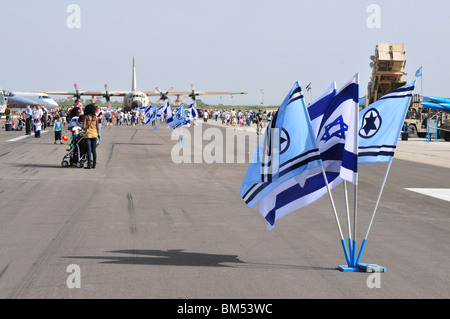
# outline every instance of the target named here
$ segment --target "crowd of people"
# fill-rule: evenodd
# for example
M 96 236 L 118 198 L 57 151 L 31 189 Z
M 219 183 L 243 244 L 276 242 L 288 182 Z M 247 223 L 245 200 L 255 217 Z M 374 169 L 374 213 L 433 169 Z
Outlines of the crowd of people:
M 204 110 L 202 116 L 205 123 L 210 119 L 216 121 L 220 121 L 224 125 L 236 127 L 237 126 L 243 127 L 246 126 L 250 127 L 253 123 L 257 125 L 257 135 L 261 134 L 263 128 L 265 128 L 272 118 L 276 112 L 268 112 L 260 110 L 257 113 L 251 110 L 245 111 L 232 109 L 228 110 L 222 109 L 224 110 Z
M 57 108 L 49 110 L 42 105 L 32 106 L 34 107 L 27 106 L 25 110 L 21 112 L 15 120 L 11 121 L 17 131 L 25 131 L 25 135 L 31 135 L 33 131 L 35 138 L 41 138 L 41 132 L 51 128 L 54 133 L 54 144 L 65 144 L 62 139 L 64 127 L 66 129 L 64 133 L 72 134 L 72 141 L 78 135 L 80 131 L 84 131 L 84 138 L 87 149 L 87 154 L 88 164 L 85 168 L 95 168 L 97 157 L 96 147 L 101 143 L 101 131 L 102 123 L 108 119 L 106 115 L 112 112 L 105 112 L 97 105 L 93 104 L 89 104 L 84 107 L 78 99 L 71 108 Z
M 25 135 L 31 135 L 33 131 L 36 138 L 40 138 L 42 129 L 44 131 L 51 126 L 55 138 L 54 143 L 64 144 L 62 140 L 63 132 L 63 128 L 72 135 L 72 139 L 82 130 L 84 131 L 88 156 L 88 164 L 86 168 L 95 168 L 97 159 L 96 147 L 101 143 L 101 129 L 104 122 L 108 127 L 113 125 L 120 126 L 125 125 L 129 126 L 144 125 L 144 111 L 137 109 L 125 112 L 121 110 L 102 108 L 94 104 L 89 104 L 84 107 L 78 99 L 71 108 L 56 108 L 50 110 L 41 105 L 34 107 L 27 106 L 25 110 L 18 116 L 15 123 L 13 122 L 16 126 L 15 130 L 25 130 Z M 261 134 L 263 127 L 264 129 L 276 113 L 259 110 L 257 113 L 251 110 L 236 110 L 232 108 L 228 110 L 224 109 L 220 110 L 201 110 L 199 115 L 205 123 L 209 120 L 220 122 L 224 125 L 234 127 L 238 126 L 243 127 L 249 127 L 255 124 L 257 125 L 257 134 Z

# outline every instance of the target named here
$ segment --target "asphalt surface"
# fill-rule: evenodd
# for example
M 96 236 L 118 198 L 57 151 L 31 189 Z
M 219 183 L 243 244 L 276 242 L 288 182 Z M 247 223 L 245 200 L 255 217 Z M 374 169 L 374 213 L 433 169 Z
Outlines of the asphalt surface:
M 172 153 L 178 151 L 177 136 L 167 129 L 138 126 L 103 126 L 97 169 L 62 168 L 60 164 L 67 146 L 53 143 L 53 132 L 44 132 L 40 139 L 29 137 L 17 140 L 24 133 L 0 131 L 0 299 L 94 298 L 215 299 L 385 298 L 448 298 L 450 283 L 450 202 L 410 191 L 405 188 L 450 188 L 450 170 L 446 167 L 399 159 L 394 160 L 378 211 L 366 247 L 362 262 L 378 264 L 388 269 L 378 277 L 378 288 L 368 288 L 369 273 L 341 273 L 336 267 L 345 263 L 338 231 L 327 195 L 306 207 L 279 220 L 272 231 L 267 230 L 265 221 L 256 208 L 249 209 L 238 194 L 249 163 L 207 164 L 200 158 L 201 163 L 194 163 L 197 152 L 209 146 L 210 140 L 203 140 L 202 145 L 192 143 L 191 163 L 174 163 Z M 358 197 L 358 244 L 364 237 L 387 164 L 366 164 L 360 166 Z M 345 237 L 347 233 L 342 186 L 332 191 Z M 79 274 L 81 288 L 69 288 L 68 280 L 75 273 Z M 224 128 L 205 125 L 202 129 L 211 128 L 225 132 Z M 443 158 L 450 162 L 450 155 L 443 150 Z M 73 272 L 70 265 L 77 265 L 79 272 Z M 231 144 L 230 140 L 223 140 L 224 147 Z

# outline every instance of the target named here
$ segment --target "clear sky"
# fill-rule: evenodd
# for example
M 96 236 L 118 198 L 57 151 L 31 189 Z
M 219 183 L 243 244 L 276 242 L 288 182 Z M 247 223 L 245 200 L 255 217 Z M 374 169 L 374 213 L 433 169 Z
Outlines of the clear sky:
M 411 82 L 418 67 L 423 66 L 423 95 L 450 97 L 449 55 L 450 51 L 450 0 L 343 0 L 339 1 L 269 0 L 178 0 L 166 1 L 130 0 L 45 0 L 41 1 L 19 0 L 10 1 L 0 0 L 2 45 L 0 64 L 0 87 L 14 91 L 37 91 L 72 90 L 75 82 L 81 90 L 102 90 L 106 82 L 111 90 L 130 90 L 132 59 L 136 58 L 138 90 L 153 90 L 157 86 L 163 89 L 190 90 L 190 83 L 194 82 L 196 90 L 249 92 L 246 96 L 203 97 L 204 102 L 213 103 L 259 105 L 264 95 L 264 105 L 279 105 L 297 79 L 304 88 L 311 81 L 314 99 L 335 80 L 339 89 L 356 73 L 360 72 L 360 96 L 367 94 L 367 84 L 371 76 L 370 59 L 378 42 L 404 43 L 406 51 L 406 81 Z M 66 12 L 69 4 L 77 4 L 80 9 L 80 28 L 69 28 L 67 22 L 73 12 Z M 370 4 L 376 4 L 380 11 L 377 28 L 370 28 L 367 22 L 376 12 L 367 10 Z M 417 88 L 420 93 L 420 79 Z

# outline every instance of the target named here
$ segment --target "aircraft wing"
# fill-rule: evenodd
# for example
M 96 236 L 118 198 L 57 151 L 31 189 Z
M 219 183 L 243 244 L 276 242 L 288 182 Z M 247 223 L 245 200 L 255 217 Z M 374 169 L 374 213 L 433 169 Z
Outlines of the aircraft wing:
M 49 95 L 55 95 L 74 96 L 105 96 L 105 91 L 77 91 L 79 92 L 73 91 L 46 91 L 42 93 L 45 93 Z M 109 91 L 109 95 L 112 96 L 123 96 L 127 95 L 130 91 Z
M 168 91 L 162 91 L 157 87 L 156 86 L 156 91 L 144 91 L 142 92 L 148 96 L 159 96 L 163 99 L 167 99 L 169 95 L 170 96 L 177 96 L 178 98 L 189 97 L 193 100 L 195 101 L 197 96 L 204 95 L 231 95 L 248 94 L 244 92 L 236 92 L 214 91 L 196 91 L 194 90 L 194 86 L 195 85 L 191 84 L 191 91 L 173 91 L 172 92 L 173 88 L 172 86 Z
M 157 91 L 142 91 L 142 93 L 146 94 L 148 96 L 160 96 L 161 94 L 161 92 Z M 177 95 L 178 94 L 172 94 L 174 93 L 178 93 L 178 92 L 165 92 L 165 95 Z M 181 93 L 186 93 L 184 92 L 180 92 Z M 181 96 L 182 95 L 184 94 L 181 94 Z M 178 96 L 179 95 L 180 95 L 179 93 Z
M 195 91 L 195 94 L 198 95 L 233 95 L 248 94 L 245 92 L 232 92 L 208 91 Z M 187 94 L 192 94 L 192 92 L 187 92 Z

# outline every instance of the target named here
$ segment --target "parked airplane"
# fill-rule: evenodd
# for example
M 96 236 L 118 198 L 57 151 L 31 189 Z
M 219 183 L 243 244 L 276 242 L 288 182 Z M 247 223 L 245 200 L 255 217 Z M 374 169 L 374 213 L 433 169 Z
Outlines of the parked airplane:
M 52 109 L 58 107 L 58 105 L 49 95 L 45 93 L 21 92 L 9 92 L 5 91 L 4 95 L 7 100 L 7 105 L 13 108 L 26 108 L 26 106 L 37 106 L 38 104 L 42 105 L 48 109 Z
M 190 97 L 195 104 L 196 100 L 196 97 L 200 95 L 230 95 L 247 94 L 244 92 L 213 92 L 195 91 L 191 83 L 191 91 L 173 91 L 173 87 L 166 91 L 162 91 L 157 86 L 155 91 L 137 91 L 135 59 L 133 57 L 132 82 L 132 86 L 131 91 L 109 91 L 106 83 L 105 86 L 105 91 L 79 91 L 77 84 L 74 85 L 75 89 L 75 92 L 71 91 L 48 91 L 47 94 L 52 95 L 61 95 L 72 96 L 78 99 L 82 96 L 92 96 L 93 99 L 96 96 L 104 97 L 109 104 L 111 97 L 123 97 L 123 107 L 124 111 L 128 111 L 132 109 L 139 108 L 150 104 L 148 97 L 151 96 L 159 96 L 159 99 L 156 103 L 167 100 L 171 96 L 177 96 L 177 101 L 181 101 L 181 97 Z
M 5 113 L 7 102 L 7 100 L 2 89 L 0 87 L 0 114 L 1 114 Z

